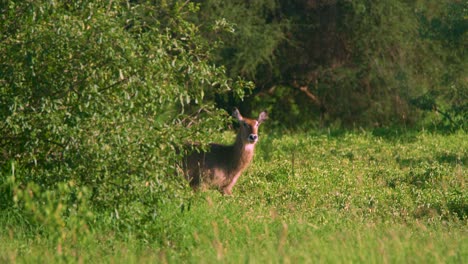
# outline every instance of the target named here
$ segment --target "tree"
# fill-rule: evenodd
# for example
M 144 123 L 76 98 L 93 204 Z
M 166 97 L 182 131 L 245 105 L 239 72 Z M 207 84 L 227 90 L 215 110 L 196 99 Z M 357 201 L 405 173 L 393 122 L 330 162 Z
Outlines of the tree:
M 449 62 L 453 68 L 464 68 L 463 41 L 466 29 L 462 13 L 464 4 L 459 1 L 446 1 L 436 4 L 430 1 L 404 1 L 382 2 L 365 0 L 353 1 L 328 0 L 306 1 L 236 1 L 229 4 L 214 0 L 201 1 L 200 21 L 206 21 L 225 18 L 233 27 L 231 33 L 221 37 L 225 44 L 218 51 L 218 63 L 226 65 L 231 76 L 239 75 L 254 80 L 257 85 L 253 95 L 244 102 L 245 108 L 258 107 L 268 108 L 278 123 L 289 127 L 313 123 L 320 118 L 322 124 L 332 124 L 368 126 L 411 125 L 423 120 L 421 109 L 414 104 L 414 100 L 434 90 L 451 91 L 450 85 L 446 83 L 435 86 L 442 79 L 449 79 L 457 82 L 461 92 L 466 85 L 460 70 L 453 70 L 451 74 L 445 75 L 443 66 Z M 445 28 L 438 38 L 451 40 L 452 46 L 421 35 L 421 31 L 431 31 L 433 35 L 440 31 L 431 26 L 425 26 L 424 19 L 432 17 L 434 21 L 442 19 Z M 228 106 L 234 101 L 225 98 L 218 103 Z M 447 9 L 450 15 L 435 11 Z M 451 36 L 445 39 L 445 32 Z
M 442 1 L 428 5 L 422 5 L 418 6 L 418 10 L 420 26 L 419 30 L 421 38 L 428 44 L 439 63 L 434 65 L 439 68 L 434 71 L 437 77 L 434 81 L 422 95 L 413 99 L 411 102 L 417 107 L 429 113 L 435 113 L 436 117 L 429 115 L 438 128 L 458 129 L 466 127 L 466 121 L 468 117 L 468 84 L 466 78 L 467 74 L 468 62 L 466 50 L 468 24 L 465 17 L 468 6 L 462 1 Z

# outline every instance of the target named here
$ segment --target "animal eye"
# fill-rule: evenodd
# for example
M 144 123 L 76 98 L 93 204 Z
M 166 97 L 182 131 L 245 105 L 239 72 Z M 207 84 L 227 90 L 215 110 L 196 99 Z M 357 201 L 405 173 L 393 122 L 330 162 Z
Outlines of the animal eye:
M 244 122 L 243 125 L 243 126 L 247 128 L 248 126 L 248 124 Z

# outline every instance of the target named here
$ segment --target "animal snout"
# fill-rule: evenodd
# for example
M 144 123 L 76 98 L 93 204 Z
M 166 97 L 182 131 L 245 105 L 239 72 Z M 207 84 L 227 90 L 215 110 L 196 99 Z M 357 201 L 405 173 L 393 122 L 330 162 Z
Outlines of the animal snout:
M 250 134 L 248 138 L 249 138 L 249 141 L 254 142 L 258 140 L 258 135 L 256 134 Z

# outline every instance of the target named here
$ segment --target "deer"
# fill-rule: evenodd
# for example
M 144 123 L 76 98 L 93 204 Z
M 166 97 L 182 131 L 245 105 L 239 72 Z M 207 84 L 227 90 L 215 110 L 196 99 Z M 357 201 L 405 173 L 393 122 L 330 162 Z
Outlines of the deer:
M 232 196 L 232 190 L 242 173 L 251 164 L 254 154 L 255 146 L 259 139 L 258 132 L 259 126 L 269 117 L 265 111 L 260 113 L 257 119 L 244 118 L 236 107 L 232 115 L 240 124 L 234 144 L 230 145 L 223 145 L 215 143 L 210 143 L 206 151 L 193 151 L 187 154 L 183 158 L 183 169 L 185 178 L 189 181 L 190 186 L 195 190 L 213 188 L 217 188 L 223 195 Z M 197 145 L 191 144 L 192 148 Z

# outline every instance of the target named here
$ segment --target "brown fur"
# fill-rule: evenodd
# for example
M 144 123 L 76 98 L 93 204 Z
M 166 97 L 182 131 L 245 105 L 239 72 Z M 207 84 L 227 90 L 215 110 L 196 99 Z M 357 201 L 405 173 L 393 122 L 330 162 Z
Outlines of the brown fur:
M 267 117 L 266 112 L 262 112 L 259 116 L 258 120 L 243 118 L 236 108 L 233 114 L 240 122 L 240 127 L 234 144 L 227 146 L 213 143 L 209 144 L 209 149 L 205 152 L 194 152 L 184 157 L 183 164 L 184 173 L 191 186 L 195 189 L 216 188 L 225 195 L 232 195 L 232 189 L 242 172 L 246 169 L 253 159 L 255 145 L 258 140 L 258 127 Z

